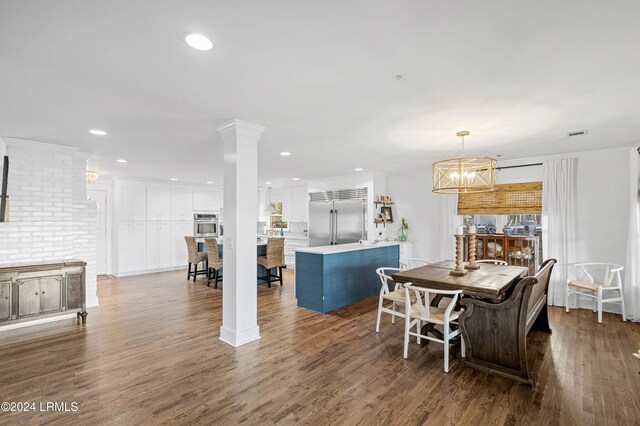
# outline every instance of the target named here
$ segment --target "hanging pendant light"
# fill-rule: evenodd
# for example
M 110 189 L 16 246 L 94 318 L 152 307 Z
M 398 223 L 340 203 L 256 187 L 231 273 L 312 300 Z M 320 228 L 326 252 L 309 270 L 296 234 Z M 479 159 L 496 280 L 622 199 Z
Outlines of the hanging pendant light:
M 272 214 L 276 212 L 276 211 L 272 204 L 271 197 L 271 187 L 268 187 L 268 191 L 269 199 L 268 203 L 265 208 L 264 211 L 264 213 L 271 215 Z
M 90 170 L 86 170 L 86 183 L 90 184 L 94 182 L 99 179 L 100 175 L 97 171 Z
M 458 158 L 442 160 L 432 164 L 433 176 L 433 186 L 432 191 L 436 193 L 451 194 L 469 193 L 488 192 L 495 191 L 495 186 L 496 176 L 495 172 L 496 160 L 488 157 L 464 157 L 464 137 L 469 135 L 470 131 L 461 131 L 455 134 L 462 138 L 462 155 Z

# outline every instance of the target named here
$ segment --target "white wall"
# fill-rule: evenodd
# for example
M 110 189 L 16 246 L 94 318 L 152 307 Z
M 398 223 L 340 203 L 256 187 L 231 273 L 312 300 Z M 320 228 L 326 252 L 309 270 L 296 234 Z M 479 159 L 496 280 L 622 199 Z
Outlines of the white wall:
M 96 235 L 96 205 L 86 200 L 85 170 L 88 156 L 73 148 L 5 138 L 7 153 L 10 159 L 8 189 L 9 201 L 9 222 L 0 224 L 0 263 L 10 263 L 67 259 L 77 258 L 87 262 L 87 303 L 89 307 L 97 305 L 95 261 Z
M 538 163 L 551 158 L 566 157 L 576 158 L 577 162 L 576 180 L 577 178 L 576 256 L 579 261 L 599 261 L 625 264 L 628 220 L 627 198 L 629 181 L 628 156 L 629 147 L 614 149 L 571 153 L 560 156 L 547 156 L 499 162 L 498 166 Z M 389 193 L 396 201 L 397 217 L 407 217 L 410 227 L 409 240 L 414 241 L 416 257 L 437 260 L 440 199 L 449 195 L 436 195 L 431 192 L 431 169 L 427 167 L 417 170 L 400 172 L 388 176 L 388 185 Z M 542 165 L 532 167 L 508 169 L 498 172 L 497 183 L 510 183 L 542 180 Z

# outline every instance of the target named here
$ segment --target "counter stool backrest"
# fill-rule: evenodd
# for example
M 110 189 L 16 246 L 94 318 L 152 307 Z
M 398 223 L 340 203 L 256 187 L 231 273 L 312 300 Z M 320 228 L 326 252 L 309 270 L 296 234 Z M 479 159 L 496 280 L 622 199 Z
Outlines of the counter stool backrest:
M 197 245 L 195 237 L 191 236 L 184 236 L 187 245 L 188 251 L 188 262 L 191 263 L 198 263 L 202 260 L 198 259 L 198 254 Z
M 266 252 L 267 264 L 268 269 L 275 267 L 279 267 L 284 265 L 284 238 L 269 238 L 267 242 Z
M 207 249 L 208 261 L 210 265 L 216 264 L 219 260 L 219 253 L 218 249 L 217 238 L 209 237 L 204 239 Z

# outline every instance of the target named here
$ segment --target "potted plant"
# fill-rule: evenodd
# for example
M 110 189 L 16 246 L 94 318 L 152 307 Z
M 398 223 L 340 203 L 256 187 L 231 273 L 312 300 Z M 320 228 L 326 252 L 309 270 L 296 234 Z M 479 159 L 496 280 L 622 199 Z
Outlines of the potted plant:
M 400 227 L 399 227 L 397 236 L 398 241 L 405 242 L 408 238 L 408 234 L 409 226 L 407 221 L 406 218 L 402 218 Z

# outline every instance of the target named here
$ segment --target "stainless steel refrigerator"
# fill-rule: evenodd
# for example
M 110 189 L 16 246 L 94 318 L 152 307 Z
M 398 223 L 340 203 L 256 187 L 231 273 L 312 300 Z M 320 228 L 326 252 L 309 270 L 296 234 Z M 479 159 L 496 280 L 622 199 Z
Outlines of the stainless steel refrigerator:
M 309 247 L 354 243 L 366 238 L 366 212 L 367 188 L 361 189 L 330 191 L 310 193 L 309 210 Z

